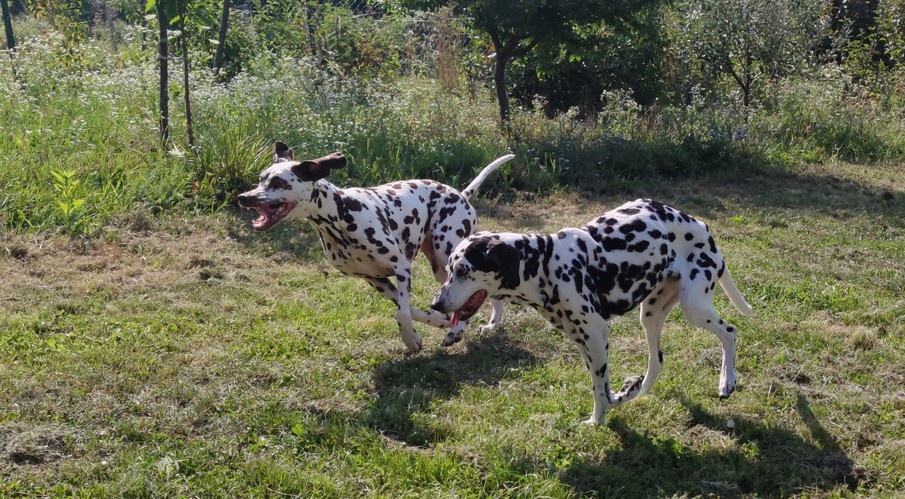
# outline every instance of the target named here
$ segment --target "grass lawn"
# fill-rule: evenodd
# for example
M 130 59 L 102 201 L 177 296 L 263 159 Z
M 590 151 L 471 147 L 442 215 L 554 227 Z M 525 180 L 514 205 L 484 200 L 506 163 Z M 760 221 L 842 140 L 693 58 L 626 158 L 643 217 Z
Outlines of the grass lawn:
M 836 165 L 780 173 L 657 183 L 622 194 L 587 197 L 571 194 L 476 202 L 483 229 L 545 231 L 582 224 L 609 208 L 635 197 L 655 197 L 709 222 L 740 289 L 757 315 L 743 319 L 718 291 L 716 309 L 739 328 L 738 391 L 726 401 L 717 398 L 720 343 L 711 333 L 692 327 L 675 311 L 664 334 L 665 369 L 650 394 L 610 412 L 605 428 L 581 425 L 591 412 L 590 379 L 575 348 L 530 309 L 508 306 L 501 331 L 483 336 L 472 326 L 461 344 L 441 348 L 443 331 L 420 325 L 425 350 L 407 358 L 389 304 L 359 279 L 342 276 L 327 264 L 309 227 L 299 221 L 283 224 L 263 235 L 251 232 L 251 213 L 230 211 L 208 216 L 122 216 L 91 240 L 3 233 L 0 245 L 0 496 L 67 495 L 110 497 L 318 497 L 384 496 L 388 497 L 753 496 L 891 496 L 905 490 L 905 167 Z M 614 321 L 611 352 L 615 382 L 646 369 L 646 346 L 636 313 Z M 425 308 L 437 286 L 420 256 L 415 275 L 415 304 Z

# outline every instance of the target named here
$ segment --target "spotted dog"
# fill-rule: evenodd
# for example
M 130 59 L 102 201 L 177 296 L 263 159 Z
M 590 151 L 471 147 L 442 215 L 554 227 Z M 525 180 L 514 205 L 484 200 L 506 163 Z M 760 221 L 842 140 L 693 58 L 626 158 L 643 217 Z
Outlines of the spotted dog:
M 593 413 L 588 423 L 604 424 L 607 410 L 635 398 L 650 389 L 660 372 L 663 361 L 660 338 L 666 317 L 678 302 L 689 322 L 715 333 L 722 343 L 722 361 L 718 394 L 727 398 L 735 389 L 735 352 L 736 328 L 722 319 L 713 308 L 714 290 L 717 280 L 737 310 L 746 315 L 753 313 L 731 278 L 723 258 L 706 224 L 658 201 L 639 199 L 607 212 L 581 228 L 567 228 L 550 235 L 478 232 L 461 242 L 452 254 L 448 266 L 448 277 L 430 306 L 438 312 L 453 314 L 453 320 L 465 320 L 474 314 L 488 296 L 534 307 L 552 324 L 564 330 L 577 345 L 591 376 L 594 398 Z M 608 348 L 609 327 L 606 320 L 629 311 L 640 304 L 640 321 L 646 333 L 649 350 L 647 374 L 629 377 L 617 393 L 612 392 L 609 381 Z
M 310 221 L 318 233 L 326 256 L 336 268 L 346 274 L 361 277 L 383 295 L 394 302 L 398 309 L 395 316 L 404 343 L 413 353 L 421 350 L 423 342 L 413 326 L 413 320 L 439 327 L 452 327 L 443 340 L 444 347 L 460 341 L 467 322 L 451 323 L 449 316 L 435 311 L 414 309 L 410 306 L 411 262 L 420 250 L 430 262 L 435 278 L 442 283 L 446 278 L 446 263 L 455 246 L 476 229 L 476 213 L 468 201 L 490 173 L 515 156 L 509 154 L 489 164 L 462 192 L 433 180 L 408 180 L 367 188 L 339 188 L 325 180 L 331 170 L 346 167 L 346 158 L 338 152 L 321 158 L 298 162 L 293 160 L 293 150 L 281 142 L 276 142 L 274 163 L 261 174 L 257 188 L 239 195 L 240 206 L 257 210 L 261 216 L 252 222 L 255 231 L 265 231 L 288 216 L 303 217 Z M 492 329 L 500 323 L 503 303 L 497 300 L 490 322 L 481 329 Z M 389 280 L 396 278 L 396 286 Z

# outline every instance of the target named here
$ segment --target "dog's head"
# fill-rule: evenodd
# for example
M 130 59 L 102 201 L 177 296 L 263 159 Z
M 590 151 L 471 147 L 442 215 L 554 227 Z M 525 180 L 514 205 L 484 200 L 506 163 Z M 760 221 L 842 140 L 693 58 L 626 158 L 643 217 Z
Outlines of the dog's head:
M 451 255 L 447 266 L 448 278 L 434 298 L 430 308 L 445 313 L 453 312 L 452 320 L 453 326 L 460 320 L 467 320 L 476 313 L 488 296 L 494 296 L 516 288 L 520 283 L 518 250 L 502 239 L 500 235 L 487 232 L 479 232 L 462 241 Z
M 281 221 L 303 201 L 310 200 L 316 182 L 328 176 L 332 169 L 343 168 L 346 164 L 346 158 L 339 152 L 315 159 L 298 162 L 293 160 L 293 150 L 280 141 L 275 143 L 274 163 L 260 175 L 258 187 L 239 196 L 238 201 L 241 207 L 258 210 L 260 217 L 253 221 L 253 228 L 258 231 L 266 230 Z

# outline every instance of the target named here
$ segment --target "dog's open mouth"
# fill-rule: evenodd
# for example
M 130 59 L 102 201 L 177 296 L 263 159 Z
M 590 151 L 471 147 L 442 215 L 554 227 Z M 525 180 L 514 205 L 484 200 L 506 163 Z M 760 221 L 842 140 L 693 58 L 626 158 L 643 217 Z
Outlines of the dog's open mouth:
M 251 223 L 255 231 L 263 231 L 268 229 L 279 222 L 289 214 L 295 207 L 298 204 L 294 202 L 278 202 L 252 207 L 261 215 Z
M 472 295 L 458 310 L 454 311 L 450 322 L 452 327 L 456 326 L 460 320 L 467 320 L 475 314 L 484 302 L 487 296 L 487 292 L 484 290 L 479 290 Z

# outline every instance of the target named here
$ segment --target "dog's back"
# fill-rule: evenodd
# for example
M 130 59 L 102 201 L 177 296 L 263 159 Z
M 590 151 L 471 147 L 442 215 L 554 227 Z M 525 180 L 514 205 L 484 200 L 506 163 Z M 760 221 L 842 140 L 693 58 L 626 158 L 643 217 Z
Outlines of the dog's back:
M 677 279 L 684 282 L 686 286 L 700 287 L 703 294 L 712 293 L 718 279 L 732 302 L 743 313 L 750 314 L 751 309 L 743 300 L 731 280 L 724 282 L 725 261 L 706 224 L 683 212 L 657 201 L 646 199 L 638 199 L 608 211 L 583 228 L 599 246 L 599 251 L 590 253 L 589 273 L 593 276 L 598 293 L 605 296 L 600 306 L 605 316 L 621 315 L 635 307 L 666 279 Z

